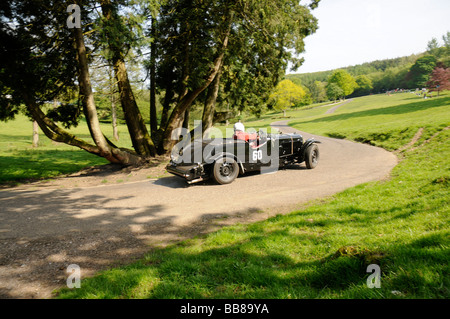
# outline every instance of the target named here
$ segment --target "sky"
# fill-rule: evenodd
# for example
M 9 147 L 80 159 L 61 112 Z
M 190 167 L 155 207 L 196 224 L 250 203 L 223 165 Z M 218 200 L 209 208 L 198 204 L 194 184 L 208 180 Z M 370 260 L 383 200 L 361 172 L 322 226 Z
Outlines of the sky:
M 318 19 L 319 29 L 312 35 L 305 38 L 305 53 L 300 55 L 306 60 L 297 71 L 289 73 L 305 73 L 330 70 L 377 60 L 395 58 L 425 52 L 428 42 L 434 37 L 442 46 L 443 42 L 442 37 L 450 28 L 450 0 L 321 0 L 318 8 L 312 11 L 313 15 Z

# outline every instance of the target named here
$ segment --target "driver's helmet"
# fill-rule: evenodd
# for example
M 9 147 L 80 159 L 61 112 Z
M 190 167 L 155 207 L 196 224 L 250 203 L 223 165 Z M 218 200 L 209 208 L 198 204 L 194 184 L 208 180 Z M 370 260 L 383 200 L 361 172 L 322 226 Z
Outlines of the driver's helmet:
M 235 131 L 240 131 L 244 132 L 245 131 L 245 127 L 244 126 L 241 122 L 238 122 L 234 124 L 234 131 L 237 132 Z

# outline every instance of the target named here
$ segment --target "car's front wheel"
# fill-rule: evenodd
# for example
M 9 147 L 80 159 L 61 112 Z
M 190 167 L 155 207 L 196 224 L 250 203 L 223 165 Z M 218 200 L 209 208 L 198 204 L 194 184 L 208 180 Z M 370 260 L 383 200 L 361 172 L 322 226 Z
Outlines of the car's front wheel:
M 222 157 L 215 161 L 213 169 L 213 177 L 216 182 L 220 184 L 228 184 L 234 181 L 237 177 L 239 173 L 239 166 L 237 162 L 231 157 Z
M 316 167 L 318 163 L 319 159 L 319 149 L 317 145 L 316 144 L 312 144 L 306 149 L 305 156 L 305 162 L 306 166 L 308 169 L 312 169 Z

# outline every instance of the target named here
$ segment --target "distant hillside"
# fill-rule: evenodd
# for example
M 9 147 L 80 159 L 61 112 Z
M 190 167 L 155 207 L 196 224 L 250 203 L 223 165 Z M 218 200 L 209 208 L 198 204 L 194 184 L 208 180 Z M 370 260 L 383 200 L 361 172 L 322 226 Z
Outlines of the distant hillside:
M 325 71 L 308 73 L 290 74 L 285 76 L 285 80 L 290 80 L 304 89 L 314 103 L 324 102 L 328 100 L 334 100 L 338 97 L 356 97 L 371 94 L 384 93 L 399 89 L 416 89 L 428 87 L 433 90 L 439 86 L 431 88 L 429 80 L 433 71 L 437 68 L 445 69 L 450 68 L 450 30 L 442 36 L 444 44 L 440 44 L 435 37 L 428 42 L 426 52 L 396 58 L 379 60 L 351 66 Z M 344 86 L 348 88 L 345 94 Z M 332 73 L 334 78 L 329 78 Z
M 370 77 L 374 83 L 381 79 L 385 75 L 392 77 L 400 73 L 406 73 L 419 57 L 425 55 L 425 53 L 420 54 L 414 54 L 407 56 L 390 59 L 378 60 L 357 65 L 339 68 L 345 70 L 355 77 L 359 75 L 366 75 Z M 285 78 L 290 80 L 297 84 L 300 84 L 307 87 L 315 81 L 326 82 L 327 78 L 334 70 L 328 70 L 330 71 L 325 71 L 309 73 L 291 74 L 285 76 Z M 374 86 L 375 91 L 384 89 L 384 84 L 392 84 L 390 83 L 385 83 L 382 85 Z

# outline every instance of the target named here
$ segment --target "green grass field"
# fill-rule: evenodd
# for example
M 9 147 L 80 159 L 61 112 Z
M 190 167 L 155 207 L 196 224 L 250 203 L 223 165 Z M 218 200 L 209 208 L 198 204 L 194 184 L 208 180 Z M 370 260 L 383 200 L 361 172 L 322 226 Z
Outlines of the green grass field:
M 104 159 L 86 152 L 77 148 L 51 141 L 40 131 L 39 138 L 39 144 L 37 148 L 32 148 L 32 122 L 23 115 L 19 115 L 15 120 L 6 122 L 0 122 L 0 183 L 17 184 L 28 180 L 47 179 L 61 175 L 76 172 L 85 167 L 106 164 L 109 163 Z M 86 123 L 82 121 L 79 126 L 70 130 L 78 136 L 88 141 L 92 141 L 87 128 Z M 119 140 L 118 145 L 127 147 L 131 147 L 131 142 L 127 133 L 125 125 L 120 125 L 118 131 L 122 133 Z M 112 129 L 111 125 L 101 123 L 104 134 L 112 140 Z
M 449 299 L 450 295 L 449 258 L 449 233 L 450 130 L 446 129 L 450 123 L 450 98 L 447 94 L 427 101 L 406 93 L 390 96 L 385 95 L 362 97 L 344 105 L 332 114 L 324 114 L 331 106 L 287 112 L 292 125 L 302 131 L 363 141 L 392 150 L 397 150 L 409 143 L 420 127 L 424 134 L 409 148 L 398 152 L 402 161 L 393 169 L 390 179 L 356 186 L 329 198 L 315 201 L 305 209 L 252 224 L 228 227 L 203 237 L 196 238 L 162 249 L 152 250 L 141 260 L 128 266 L 105 271 L 94 277 L 82 280 L 80 289 L 64 289 L 57 294 L 59 298 L 318 298 L 429 298 Z M 381 273 L 381 288 L 369 288 L 367 267 L 372 264 L 380 265 Z M 267 127 L 279 114 L 269 114 L 260 119 L 246 122 L 247 127 Z
M 450 95 L 425 100 L 411 93 L 402 93 L 390 96 L 377 95 L 358 98 L 338 109 L 333 113 L 326 116 L 313 114 L 290 121 L 290 125 L 300 130 L 326 136 L 350 139 L 382 147 L 389 150 L 396 150 L 410 141 L 419 129 L 423 127 L 423 133 L 419 142 L 423 142 L 434 134 L 450 124 Z

